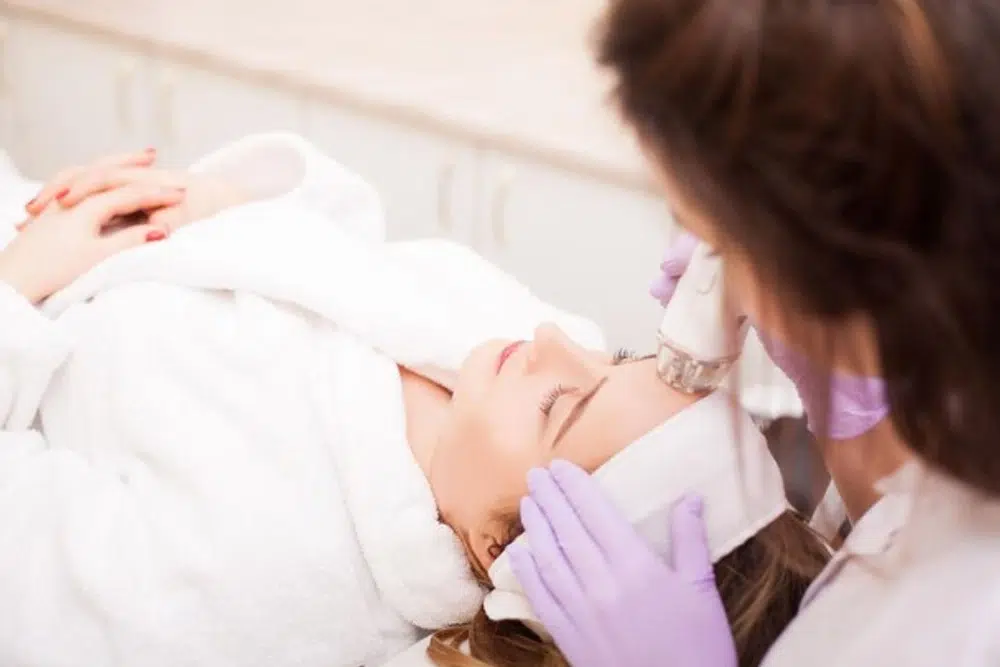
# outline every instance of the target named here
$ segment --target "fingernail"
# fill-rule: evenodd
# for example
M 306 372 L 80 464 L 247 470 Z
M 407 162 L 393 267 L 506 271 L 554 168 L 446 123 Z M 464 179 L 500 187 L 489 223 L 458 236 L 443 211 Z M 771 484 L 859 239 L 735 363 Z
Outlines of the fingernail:
M 151 154 L 155 154 L 158 150 L 154 147 L 147 147 L 145 150 L 146 153 Z
M 15 230 L 19 232 L 21 231 L 27 226 L 28 222 L 29 221 L 25 220 L 15 225 Z
M 25 206 L 25 208 L 28 209 L 35 205 L 37 201 L 37 198 L 32 198 Z
M 161 230 L 152 230 L 147 233 L 145 240 L 148 242 L 156 242 L 164 240 L 167 236 L 165 232 Z
M 69 194 L 70 190 L 69 188 L 65 188 L 61 190 L 56 194 L 56 199 L 60 200 L 67 196 Z

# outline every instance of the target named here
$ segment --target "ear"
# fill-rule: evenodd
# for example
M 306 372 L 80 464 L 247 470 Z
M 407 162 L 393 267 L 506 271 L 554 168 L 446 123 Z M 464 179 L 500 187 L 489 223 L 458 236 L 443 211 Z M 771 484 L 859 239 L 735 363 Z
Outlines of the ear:
M 508 536 L 509 528 L 508 523 L 498 518 L 489 518 L 484 524 L 471 531 L 467 539 L 467 543 L 471 558 L 481 569 L 484 576 L 512 539 Z
M 505 549 L 509 545 L 523 533 L 523 527 L 520 520 L 519 509 L 519 504 L 515 502 L 510 504 L 509 508 L 492 514 L 489 518 L 470 535 L 467 543 L 472 557 L 481 568 L 484 578 L 490 567 Z

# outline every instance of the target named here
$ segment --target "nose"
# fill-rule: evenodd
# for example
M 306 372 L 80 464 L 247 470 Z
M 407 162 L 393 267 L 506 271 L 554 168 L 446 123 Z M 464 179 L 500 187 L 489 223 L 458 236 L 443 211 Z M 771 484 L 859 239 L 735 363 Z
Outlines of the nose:
M 529 361 L 529 371 L 537 371 L 552 368 L 556 366 L 563 368 L 569 367 L 586 368 L 590 362 L 590 353 L 570 339 L 557 325 L 546 323 L 537 327 L 534 334 Z

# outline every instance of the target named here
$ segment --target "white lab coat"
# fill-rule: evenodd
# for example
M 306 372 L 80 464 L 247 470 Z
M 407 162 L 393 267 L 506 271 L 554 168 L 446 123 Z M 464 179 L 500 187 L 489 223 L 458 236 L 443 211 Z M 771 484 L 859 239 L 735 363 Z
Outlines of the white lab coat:
M 912 463 L 880 484 L 885 496 L 859 520 L 848 540 L 810 589 L 800 614 L 777 642 L 764 662 L 764 667 L 1000 667 L 1000 504 Z

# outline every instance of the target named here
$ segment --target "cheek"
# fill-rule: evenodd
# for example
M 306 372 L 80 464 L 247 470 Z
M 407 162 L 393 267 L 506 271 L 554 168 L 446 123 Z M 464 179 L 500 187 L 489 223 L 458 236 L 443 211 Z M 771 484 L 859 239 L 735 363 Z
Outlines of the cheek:
M 479 498 L 487 505 L 495 507 L 505 501 L 520 497 L 526 493 L 526 475 L 531 468 L 545 463 L 533 432 L 529 434 L 523 417 L 503 408 L 502 398 L 486 399 L 490 408 L 483 411 L 481 405 L 465 411 L 452 435 L 456 439 L 449 445 L 455 453 L 456 468 L 449 474 L 461 478 L 462 482 L 450 481 L 451 484 L 460 483 L 466 492 Z
M 468 355 L 459 369 L 455 391 L 456 395 L 465 394 L 475 396 L 488 391 L 495 381 L 497 374 L 497 364 L 499 355 L 510 341 L 504 340 L 491 340 L 476 347 Z

